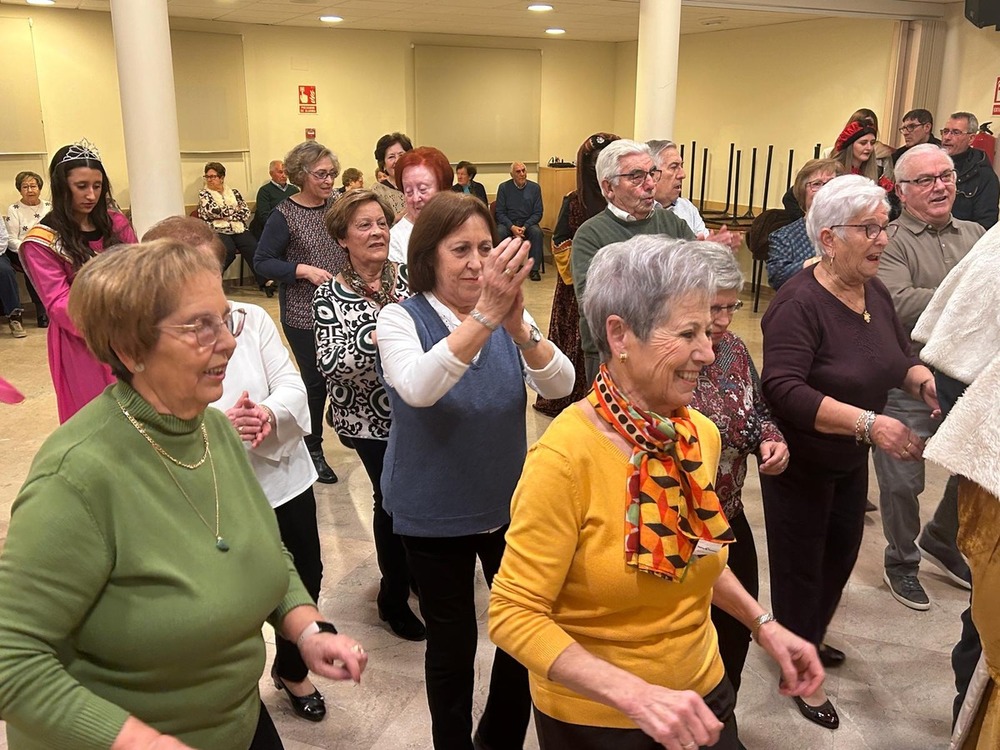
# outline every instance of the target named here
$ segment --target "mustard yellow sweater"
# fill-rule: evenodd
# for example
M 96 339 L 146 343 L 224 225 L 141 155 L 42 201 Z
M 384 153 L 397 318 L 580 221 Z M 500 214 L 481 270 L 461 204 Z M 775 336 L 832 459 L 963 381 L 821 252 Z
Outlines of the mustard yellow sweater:
M 503 561 L 492 588 L 489 623 L 491 639 L 529 668 L 533 702 L 540 711 L 561 721 L 592 726 L 632 728 L 636 725 L 616 709 L 594 702 L 546 678 L 552 663 L 570 644 L 579 643 L 586 651 L 648 681 L 672 689 L 691 689 L 705 696 L 725 675 L 710 614 L 712 587 L 726 565 L 727 551 L 691 562 L 683 582 L 670 582 L 626 565 L 624 555 L 627 456 L 590 422 L 582 406 L 572 406 L 558 416 L 530 451 L 512 502 L 512 519 Z M 714 482 L 720 451 L 719 431 L 705 416 L 691 410 L 701 443 L 703 463 L 698 480 L 703 483 Z

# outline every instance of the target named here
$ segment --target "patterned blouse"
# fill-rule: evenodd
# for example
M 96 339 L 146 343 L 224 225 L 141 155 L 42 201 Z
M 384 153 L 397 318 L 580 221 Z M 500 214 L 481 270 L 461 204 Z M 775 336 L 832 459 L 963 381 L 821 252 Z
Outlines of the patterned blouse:
M 771 418 L 769 409 L 762 395 L 758 374 L 744 342 L 731 332 L 727 332 L 715 347 L 716 360 L 702 371 L 690 406 L 707 416 L 719 429 L 722 440 L 722 449 L 715 487 L 727 518 L 736 516 L 743 512 L 741 493 L 746 474 L 747 457 L 758 450 L 761 443 L 766 441 L 785 442 L 784 437 Z
M 327 380 L 335 430 L 339 435 L 387 441 L 391 420 L 389 399 L 376 371 L 377 348 L 372 339 L 380 309 L 370 300 L 363 297 L 335 278 L 317 287 L 313 300 L 316 350 L 318 367 Z M 395 292 L 401 301 L 410 296 L 406 264 L 398 265 Z
M 250 220 L 250 208 L 237 189 L 224 188 L 223 193 L 205 188 L 199 192 L 198 217 L 211 225 L 216 232 L 229 235 L 242 233 L 246 231 Z

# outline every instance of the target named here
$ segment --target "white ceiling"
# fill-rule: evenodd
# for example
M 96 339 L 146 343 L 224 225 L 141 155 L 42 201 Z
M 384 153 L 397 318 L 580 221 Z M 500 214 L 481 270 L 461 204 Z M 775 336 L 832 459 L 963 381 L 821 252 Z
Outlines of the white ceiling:
M 526 11 L 531 0 L 344 0 L 168 0 L 168 13 L 173 17 L 253 24 L 514 37 L 545 37 L 545 29 L 552 26 L 564 28 L 567 33 L 557 38 L 590 41 L 631 41 L 638 37 L 639 0 L 546 0 L 555 10 L 543 13 Z M 948 4 L 959 0 L 745 0 L 687 0 L 682 9 L 682 35 L 783 23 L 834 15 L 898 18 L 941 18 Z M 56 8 L 110 11 L 110 0 L 56 0 Z M 334 25 L 324 24 L 317 19 L 322 15 L 340 15 L 345 21 Z M 0 0 L 0 4 L 24 6 L 24 0 Z M 46 13 L 45 7 L 35 7 L 32 13 Z

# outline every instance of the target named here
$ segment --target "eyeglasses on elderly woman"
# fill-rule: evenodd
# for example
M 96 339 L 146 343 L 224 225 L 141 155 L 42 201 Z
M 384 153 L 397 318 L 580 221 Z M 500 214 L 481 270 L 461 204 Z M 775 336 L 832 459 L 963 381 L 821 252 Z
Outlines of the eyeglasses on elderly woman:
M 898 230 L 898 226 L 894 224 L 881 225 L 873 223 L 867 224 L 851 224 L 831 225 L 831 229 L 846 227 L 863 229 L 868 240 L 875 240 L 881 232 L 885 232 L 888 239 L 892 239 Z
M 157 328 L 176 330 L 185 333 L 194 333 L 198 345 L 202 347 L 214 347 L 224 327 L 235 338 L 239 336 L 243 329 L 247 312 L 242 307 L 227 312 L 223 317 L 209 314 L 199 317 L 194 323 L 186 324 L 160 324 Z

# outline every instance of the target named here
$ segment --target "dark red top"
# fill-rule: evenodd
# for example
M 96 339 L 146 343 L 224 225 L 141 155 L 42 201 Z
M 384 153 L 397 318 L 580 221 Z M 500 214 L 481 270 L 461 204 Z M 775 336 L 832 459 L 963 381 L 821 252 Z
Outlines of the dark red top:
M 910 342 L 897 316 L 888 291 L 880 280 L 873 278 L 865 284 L 865 303 L 870 322 L 841 302 L 815 279 L 815 265 L 791 279 L 781 287 L 762 319 L 763 353 L 762 388 L 776 422 L 788 441 L 791 453 L 801 452 L 817 463 L 843 467 L 843 463 L 865 460 L 868 447 L 857 445 L 853 436 L 831 435 L 817 432 L 814 427 L 819 404 L 825 396 L 864 409 L 879 412 L 885 407 L 889 388 L 901 387 L 909 368 L 920 363 L 910 352 Z

